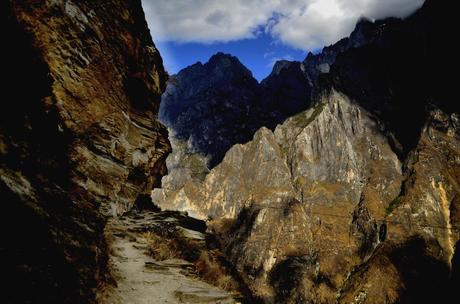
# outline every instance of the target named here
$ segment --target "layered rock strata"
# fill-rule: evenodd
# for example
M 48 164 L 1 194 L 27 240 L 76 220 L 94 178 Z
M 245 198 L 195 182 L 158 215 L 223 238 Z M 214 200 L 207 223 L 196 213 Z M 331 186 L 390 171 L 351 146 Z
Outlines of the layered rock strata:
M 459 272 L 457 244 L 459 240 L 458 214 L 459 146 L 459 108 L 451 88 L 447 66 L 439 64 L 438 58 L 447 48 L 439 48 L 449 27 L 443 13 L 449 8 L 439 1 L 428 1 L 418 12 L 404 20 L 392 19 L 377 22 L 361 21 L 351 38 L 342 41 L 317 56 L 319 73 L 312 90 L 312 107 L 291 117 L 273 131 L 266 128 L 259 129 L 250 143 L 234 145 L 226 154 L 222 162 L 211 170 L 205 177 L 188 179 L 172 191 L 156 190 L 155 200 L 161 207 L 180 210 L 209 221 L 211 227 L 219 236 L 228 258 L 232 261 L 254 293 L 267 303 L 427 303 L 452 301 Z
M 94 289 L 107 276 L 105 266 L 107 258 L 103 236 L 106 215 L 117 215 L 129 210 L 140 197 L 147 195 L 165 172 L 165 159 L 170 149 L 166 130 L 156 119 L 160 98 L 165 86 L 166 76 L 160 56 L 151 39 L 144 17 L 140 1 L 113 1 L 98 3 L 84 1 L 4 1 L 0 4 L 1 30 L 6 41 L 2 58 L 3 91 L 7 108 L 1 112 L 0 145 L 1 196 L 5 207 L 2 223 L 2 273 L 8 278 L 4 298 L 7 303 L 80 303 L 94 301 Z

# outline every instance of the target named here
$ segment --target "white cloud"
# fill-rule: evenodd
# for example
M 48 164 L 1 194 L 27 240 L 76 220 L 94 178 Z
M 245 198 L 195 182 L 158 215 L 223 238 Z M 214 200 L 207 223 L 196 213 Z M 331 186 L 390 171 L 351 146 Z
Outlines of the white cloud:
M 268 33 L 283 43 L 304 50 L 316 49 L 334 42 L 350 33 L 359 17 L 364 16 L 373 19 L 391 16 L 404 17 L 422 5 L 425 0 L 231 0 L 143 0 L 144 7 L 154 40 L 159 41 L 197 42 L 209 43 L 218 41 L 223 42 L 248 38 L 253 38 L 260 33 L 262 27 Z
M 143 4 L 154 39 L 163 40 L 170 40 L 182 42 L 201 42 L 228 41 L 254 37 L 256 29 L 260 26 L 264 26 L 267 21 L 271 16 L 273 12 L 278 10 L 280 6 L 280 2 L 286 2 L 284 0 L 176 0 L 143 0 Z
M 309 6 L 304 9 L 297 9 L 293 11 L 288 15 L 280 18 L 276 24 L 272 26 L 271 33 L 284 43 L 300 49 L 315 49 L 331 44 L 344 37 L 349 35 L 353 29 L 358 19 L 362 16 L 372 19 L 376 19 L 393 16 L 396 17 L 405 17 L 423 4 L 424 0 L 311 0 Z
M 277 61 L 285 60 L 292 61 L 295 59 L 290 55 L 288 54 L 283 55 L 285 56 L 279 57 L 275 56 L 273 57 L 269 57 L 269 61 L 266 66 L 266 67 L 271 69 Z

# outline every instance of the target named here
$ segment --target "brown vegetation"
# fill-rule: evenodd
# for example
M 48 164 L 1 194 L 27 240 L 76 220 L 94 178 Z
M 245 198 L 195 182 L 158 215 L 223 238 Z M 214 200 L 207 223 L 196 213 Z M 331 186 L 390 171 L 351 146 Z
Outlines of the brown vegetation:
M 233 291 L 238 290 L 238 283 L 234 279 L 221 264 L 219 260 L 221 257 L 219 252 L 213 251 L 203 251 L 198 259 L 194 263 L 196 271 L 202 279 L 203 279 L 207 282 L 219 287 L 227 291 Z
M 228 291 L 235 292 L 239 290 L 239 285 L 235 279 L 231 276 L 229 270 L 224 266 L 222 262 L 224 258 L 218 250 L 208 250 L 206 242 L 194 239 L 186 238 L 179 233 L 172 235 L 167 235 L 160 232 L 147 232 L 143 235 L 149 246 L 150 253 L 154 259 L 161 261 L 174 258 L 183 259 L 194 264 L 195 272 L 198 276 L 208 283 Z

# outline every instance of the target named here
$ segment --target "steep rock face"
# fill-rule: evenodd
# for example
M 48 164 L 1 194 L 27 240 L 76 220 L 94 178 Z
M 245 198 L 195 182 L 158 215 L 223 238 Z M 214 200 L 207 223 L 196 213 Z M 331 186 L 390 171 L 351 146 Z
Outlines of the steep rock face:
M 190 142 L 178 139 L 173 136 L 170 138 L 173 149 L 166 160 L 166 165 L 168 169 L 168 174 L 161 179 L 161 188 L 154 188 L 151 194 L 151 200 L 164 206 L 163 202 L 174 196 L 178 195 L 182 188 L 189 182 L 198 183 L 204 180 L 204 179 L 209 172 L 208 166 L 209 162 L 209 155 L 208 157 L 196 152 L 190 152 L 194 150 L 189 144 Z
M 423 130 L 417 147 L 411 153 L 405 165 L 406 176 L 400 194 L 391 202 L 386 221 L 387 230 L 386 241 L 374 254 L 372 258 L 353 272 L 345 284 L 339 298 L 341 303 L 347 303 L 356 298 L 362 298 L 362 303 L 378 303 L 389 299 L 393 302 L 397 300 L 406 303 L 430 303 L 437 302 L 454 303 L 458 295 L 454 284 L 459 268 L 454 255 L 458 256 L 459 226 L 459 185 L 460 151 L 458 114 L 448 115 L 439 110 L 435 110 L 430 113 L 428 121 Z M 395 274 L 390 278 L 375 280 L 388 269 Z M 381 287 L 383 281 L 385 288 Z M 399 291 L 400 297 L 396 297 Z
M 205 64 L 197 63 L 183 70 L 171 78 L 167 89 L 162 98 L 160 113 L 161 120 L 173 130 L 173 135 L 180 140 L 190 141 L 194 150 L 209 155 L 211 159 L 211 167 L 220 161 L 227 150 L 235 143 L 248 141 L 259 125 L 254 126 L 254 113 L 259 89 L 257 81 L 252 77 L 252 73 L 240 63 L 237 58 L 223 53 L 217 53 Z
M 310 87 L 299 62 L 280 61 L 276 63 L 271 74 L 259 85 L 249 71 L 234 57 L 226 54 L 218 53 L 205 64 L 198 63 L 187 68 L 172 77 L 163 96 L 160 111 L 160 118 L 169 128 L 173 150 L 167 162 L 168 174 L 161 182 L 162 188 L 154 190 L 152 198 L 159 203 L 169 196 L 176 195 L 189 179 L 199 182 L 203 179 L 203 174 L 220 162 L 228 149 L 234 145 L 250 141 L 256 130 L 263 126 L 273 129 L 286 118 L 307 108 L 309 104 Z
M 189 180 L 181 189 L 160 202 L 161 207 L 186 211 L 192 215 L 210 220 L 212 229 L 219 235 L 228 258 L 233 262 L 255 294 L 269 303 L 295 303 L 299 301 L 311 301 L 315 303 L 370 303 L 391 302 L 428 303 L 448 297 L 453 282 L 449 281 L 449 273 L 458 273 L 456 245 L 459 239 L 458 229 L 458 187 L 459 131 L 458 114 L 448 115 L 439 110 L 433 111 L 422 133 L 418 147 L 402 166 L 372 115 L 343 94 L 333 91 L 321 98 L 314 108 L 290 118 L 273 132 L 265 128 L 260 129 L 249 144 L 232 146 L 222 162 L 211 171 L 202 182 Z
M 293 294 L 291 300 L 299 299 L 318 301 L 332 301 L 349 271 L 372 251 L 379 241 L 380 222 L 391 199 L 399 194 L 402 175 L 399 161 L 384 137 L 378 131 L 378 127 L 369 114 L 345 96 L 333 90 L 321 97 L 315 107 L 290 118 L 273 132 L 265 128 L 258 130 L 252 141 L 244 145 L 236 145 L 229 150 L 223 161 L 208 174 L 203 182 L 189 181 L 180 190 L 170 194 L 166 199 L 155 202 L 163 208 L 184 210 L 194 216 L 210 219 L 215 231 L 222 236 L 223 244 L 230 259 L 243 274 L 255 293 L 269 302 L 286 300 L 286 283 L 292 290 L 309 286 L 311 294 Z M 305 274 L 297 283 L 284 282 L 283 269 L 295 257 L 306 263 L 300 271 Z M 317 280 L 324 280 L 319 285 Z
M 357 23 L 355 28 L 349 37 L 344 38 L 334 44 L 323 48 L 321 52 L 317 54 L 313 54 L 310 52 L 302 63 L 301 69 L 308 79 L 312 90 L 319 89 L 319 80 L 321 79 L 321 75 L 328 74 L 337 57 L 344 52 L 369 44 L 379 39 L 382 35 L 387 27 L 401 22 L 398 19 L 390 18 L 373 22 L 365 18 L 361 18 Z
M 312 66 L 305 62 L 300 66 L 308 75 L 317 75 L 316 80 L 311 81 L 314 104 L 311 108 L 288 119 L 273 132 L 265 128 L 258 130 L 250 143 L 231 147 L 223 160 L 203 179 L 190 179 L 171 192 L 164 192 L 157 203 L 166 208 L 179 209 L 208 220 L 212 228 L 219 236 L 228 258 L 233 262 L 255 294 L 269 303 L 416 303 L 450 302 L 449 294 L 454 294 L 459 271 L 458 256 L 458 179 L 459 109 L 449 80 L 448 65 L 439 64 L 439 58 L 452 51 L 442 46 L 449 26 L 444 14 L 449 8 L 440 1 L 427 1 L 421 10 L 404 20 L 390 19 L 374 22 L 362 20 L 351 37 L 323 50 L 320 55 L 309 55 Z M 284 68 L 295 66 L 284 63 L 274 70 L 275 77 Z
M 352 97 L 365 108 L 376 115 L 385 126 L 385 131 L 392 140 L 392 145 L 401 158 L 405 158 L 409 152 L 417 146 L 421 130 L 428 119 L 430 108 L 436 107 L 447 113 L 460 112 L 459 104 L 452 101 L 455 84 L 450 76 L 451 70 L 448 64 L 441 64 L 439 58 L 450 58 L 454 56 L 452 48 L 448 47 L 446 43 L 452 33 L 450 19 L 445 17 L 451 7 L 442 1 L 426 1 L 423 7 L 405 20 L 395 20 L 380 27 L 377 35 L 367 43 L 357 48 L 352 48 L 340 53 L 331 68 L 327 82 L 331 83 L 346 94 Z M 409 117 L 411 123 L 406 123 Z
M 203 182 L 195 179 L 187 180 L 183 187 L 180 187 L 174 192 L 163 189 L 164 196 L 162 200 L 157 200 L 154 193 L 154 202 L 162 208 L 169 209 L 186 210 L 193 216 L 200 218 L 227 216 L 235 217 L 251 196 L 256 195 L 267 196 L 262 189 L 278 189 L 270 190 L 274 193 L 281 192 L 292 193 L 293 189 L 289 177 L 289 169 L 283 159 L 282 153 L 271 131 L 262 127 L 254 136 L 254 140 L 244 145 L 239 144 L 232 147 L 226 155 L 223 162 L 216 167 L 208 174 Z M 261 163 L 267 163 L 272 167 L 270 171 L 259 172 L 257 166 Z M 251 191 L 253 185 L 257 185 L 262 190 L 255 195 Z M 265 147 L 263 153 L 259 153 L 261 147 Z M 242 164 L 249 166 L 242 170 Z
M 3 47 L 7 55 L 1 58 L 5 83 L 3 94 L 8 97 L 8 110 L 1 112 L 0 139 L 1 195 L 7 216 L 2 223 L 2 268 L 8 279 L 5 296 L 6 302 L 77 303 L 93 301 L 94 289 L 105 273 L 106 252 L 102 232 L 105 220 L 103 215 L 118 214 L 130 209 L 140 195 L 149 193 L 165 172 L 164 161 L 170 149 L 165 128 L 155 120 L 166 78 L 161 59 L 151 40 L 139 1 L 127 2 L 114 0 L 95 5 L 89 2 L 47 1 L 39 4 L 32 1 L 5 1 L 0 5 L 1 29 L 8 44 Z M 20 288 L 21 293 L 13 293 Z
M 272 73 L 261 82 L 261 103 L 264 107 L 260 109 L 262 115 L 265 111 L 261 124 L 271 129 L 273 129 L 287 118 L 304 110 L 310 106 L 310 99 L 312 87 L 309 78 L 303 70 L 301 62 L 292 62 L 284 60 L 275 63 Z
M 221 161 L 226 152 L 233 144 L 248 142 L 262 125 L 272 130 L 287 118 L 301 112 L 311 106 L 313 97 L 319 91 L 321 79 L 329 73 L 338 55 L 344 52 L 378 40 L 385 28 L 402 21 L 394 19 L 372 22 L 363 18 L 358 23 L 351 35 L 330 46 L 326 47 L 316 55 L 310 53 L 303 62 L 279 61 L 274 65 L 272 73 L 259 84 L 252 76 L 251 72 L 239 62 L 237 58 L 220 52 L 211 57 L 208 63 L 203 64 L 199 62 L 182 70 L 171 78 L 166 92 L 163 96 L 160 117 L 178 140 L 188 141 L 188 151 L 209 156 L 209 167 L 213 167 Z
M 330 67 L 339 53 L 373 40 L 378 34 L 380 28 L 385 26 L 385 22 L 371 22 L 363 18 L 357 25 L 351 36 L 323 49 L 321 53 L 314 55 L 310 53 L 302 63 L 283 60 L 276 62 L 270 75 L 259 84 L 253 78 L 250 72 L 233 56 L 221 53 L 216 54 L 205 64 L 198 63 L 184 69 L 172 77 L 163 96 L 160 111 L 160 119 L 169 126 L 174 151 L 168 163 L 168 176 L 163 179 L 161 189 L 155 189 L 153 195 L 154 201 L 162 201 L 168 196 L 174 195 L 190 180 L 218 164 L 226 153 L 234 144 L 248 142 L 262 125 L 273 130 L 288 117 L 299 113 L 310 107 L 321 75 L 329 73 Z

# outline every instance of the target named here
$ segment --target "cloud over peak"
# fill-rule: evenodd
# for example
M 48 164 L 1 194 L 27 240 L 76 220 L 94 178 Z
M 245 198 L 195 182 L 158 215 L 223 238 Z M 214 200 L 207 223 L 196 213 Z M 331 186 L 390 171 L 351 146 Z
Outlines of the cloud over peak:
M 352 30 L 359 17 L 364 16 L 373 19 L 377 19 L 391 16 L 398 17 L 405 17 L 423 4 L 424 0 L 235 0 L 231 1 L 225 0 L 142 0 L 152 35 L 156 41 L 199 42 L 205 43 L 233 41 L 249 38 L 255 38 L 263 29 L 275 39 L 287 45 L 304 50 L 317 49 L 330 44 L 349 34 Z

